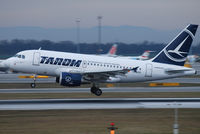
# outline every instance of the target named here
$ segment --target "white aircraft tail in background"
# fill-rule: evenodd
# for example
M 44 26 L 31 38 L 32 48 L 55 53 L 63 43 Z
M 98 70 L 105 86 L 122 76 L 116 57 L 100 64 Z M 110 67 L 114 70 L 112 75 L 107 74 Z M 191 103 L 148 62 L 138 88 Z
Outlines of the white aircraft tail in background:
M 117 44 L 114 44 L 111 48 L 107 54 L 107 55 L 111 56 L 115 56 L 117 51 Z
M 126 59 L 139 60 L 148 60 L 151 52 L 156 52 L 154 51 L 146 50 L 142 55 L 138 56 L 117 56 L 120 58 Z
M 107 54 L 100 54 L 100 56 L 113 57 L 117 57 L 116 53 L 117 51 L 117 44 L 113 44 L 111 48 L 109 50 Z
M 146 50 L 141 56 L 127 57 L 128 58 L 135 60 L 148 60 L 151 52 L 155 52 L 154 51 Z

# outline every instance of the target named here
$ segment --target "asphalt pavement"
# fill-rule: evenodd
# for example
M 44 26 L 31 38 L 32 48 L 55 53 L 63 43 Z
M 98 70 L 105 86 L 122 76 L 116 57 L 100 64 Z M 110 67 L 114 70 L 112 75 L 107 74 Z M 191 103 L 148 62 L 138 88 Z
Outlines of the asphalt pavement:
M 200 98 L 111 98 L 113 99 L 106 98 L 102 98 L 98 99 L 94 98 L 90 99 L 89 98 L 85 99 L 38 99 L 18 100 L 0 100 L 0 110 L 44 110 L 65 109 L 129 109 L 148 108 L 200 108 Z
M 200 87 L 113 87 L 111 88 L 101 88 L 103 92 L 200 92 Z M 33 88 L 27 88 L 23 89 L 0 89 L 0 93 L 90 93 L 90 88 Z

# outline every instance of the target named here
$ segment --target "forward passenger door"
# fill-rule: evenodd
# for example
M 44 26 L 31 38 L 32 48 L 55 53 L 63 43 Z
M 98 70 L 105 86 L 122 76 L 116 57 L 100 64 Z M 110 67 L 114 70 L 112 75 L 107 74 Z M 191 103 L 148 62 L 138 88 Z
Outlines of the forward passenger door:
M 38 66 L 40 65 L 40 53 L 38 52 L 34 52 L 33 57 L 33 65 Z

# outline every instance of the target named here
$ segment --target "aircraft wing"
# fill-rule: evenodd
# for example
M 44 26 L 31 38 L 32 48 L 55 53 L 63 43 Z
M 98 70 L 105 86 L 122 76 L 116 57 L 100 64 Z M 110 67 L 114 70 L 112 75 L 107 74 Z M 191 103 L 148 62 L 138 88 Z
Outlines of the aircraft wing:
M 124 75 L 130 71 L 126 69 L 122 70 L 112 71 L 99 72 L 85 73 L 84 72 L 83 77 L 85 80 L 92 81 L 104 81 L 109 79 L 109 77 L 116 77 L 117 75 L 126 76 Z
M 112 71 L 98 72 L 84 73 L 83 76 L 84 79 L 90 81 L 103 81 L 107 80 L 111 77 L 116 78 L 114 77 L 121 76 L 125 76 L 125 74 L 126 74 L 131 71 L 132 71 L 136 72 L 138 68 L 139 67 L 134 67 L 136 68 L 129 69 L 125 69 Z

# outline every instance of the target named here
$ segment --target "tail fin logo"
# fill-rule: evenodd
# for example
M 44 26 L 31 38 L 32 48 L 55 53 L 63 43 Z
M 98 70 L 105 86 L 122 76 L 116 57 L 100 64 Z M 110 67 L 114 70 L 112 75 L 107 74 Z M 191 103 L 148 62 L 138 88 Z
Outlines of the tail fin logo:
M 186 52 L 180 51 L 180 49 L 188 38 L 190 36 L 188 35 L 174 50 L 168 50 L 168 52 L 165 48 L 164 52 L 167 57 L 172 60 L 176 62 L 182 62 L 186 60 L 186 55 L 187 57 L 188 52 Z M 177 58 L 178 57 L 180 58 Z
M 107 53 L 110 55 L 115 55 L 117 50 L 117 45 L 115 43 L 111 48 L 109 52 Z
M 169 64 L 183 66 L 185 62 L 190 49 L 192 43 L 194 39 L 194 37 L 198 27 L 199 26 L 194 24 L 190 24 L 180 32 L 165 48 L 152 59 L 153 62 L 155 62 Z
M 116 47 L 114 45 L 110 51 L 110 54 L 115 54 L 116 50 Z

